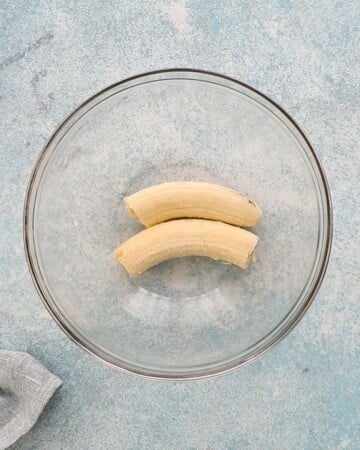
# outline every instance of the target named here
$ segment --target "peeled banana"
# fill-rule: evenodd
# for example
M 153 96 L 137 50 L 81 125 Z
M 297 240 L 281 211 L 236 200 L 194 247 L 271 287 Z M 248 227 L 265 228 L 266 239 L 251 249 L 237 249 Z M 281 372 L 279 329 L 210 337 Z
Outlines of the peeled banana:
M 246 268 L 252 259 L 255 248 L 258 242 L 258 236 L 246 230 L 224 223 L 217 221 L 198 219 L 183 219 L 165 222 L 146 229 L 130 238 L 115 250 L 114 254 L 127 271 L 131 277 L 135 277 L 151 267 L 161 262 L 172 258 L 193 255 L 204 256 L 234 264 L 242 268 Z
M 220 221 L 239 226 L 249 227 L 257 224 L 262 219 L 262 212 L 258 205 L 229 188 L 213 184 L 198 182 L 172 182 L 147 187 L 124 199 L 128 211 L 133 218 L 137 218 L 147 227 L 176 218 L 200 218 Z

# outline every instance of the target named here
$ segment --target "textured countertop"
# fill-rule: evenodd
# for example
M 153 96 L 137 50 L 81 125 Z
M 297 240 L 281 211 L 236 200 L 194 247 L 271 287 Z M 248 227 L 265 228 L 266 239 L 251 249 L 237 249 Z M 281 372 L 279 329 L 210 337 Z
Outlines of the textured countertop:
M 359 175 L 360 159 L 359 138 L 360 6 L 356 0 L 279 1 L 135 0 L 52 0 L 2 0 L 0 7 L 0 348 L 27 351 L 64 380 L 64 384 L 49 404 L 36 426 L 13 447 L 19 449 L 356 449 L 360 447 L 359 403 L 360 356 L 359 347 Z M 151 381 L 120 373 L 105 366 L 72 343 L 53 322 L 34 289 L 25 261 L 22 239 L 22 210 L 25 191 L 33 165 L 43 145 L 60 121 L 89 96 L 110 84 L 129 76 L 151 70 L 176 66 L 200 68 L 224 73 L 248 83 L 273 98 L 296 119 L 314 145 L 328 176 L 334 204 L 334 242 L 327 275 L 316 299 L 305 317 L 290 335 L 260 360 L 228 375 L 201 381 L 181 383 Z

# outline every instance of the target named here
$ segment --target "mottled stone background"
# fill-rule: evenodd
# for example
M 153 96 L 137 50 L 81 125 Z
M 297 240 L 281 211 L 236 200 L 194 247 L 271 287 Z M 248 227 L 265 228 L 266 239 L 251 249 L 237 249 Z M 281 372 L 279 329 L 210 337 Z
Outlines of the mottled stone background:
M 19 449 L 357 449 L 360 445 L 359 420 L 359 250 L 359 141 L 360 5 L 357 0 L 279 1 L 135 0 L 1 0 L 0 8 L 0 348 L 28 351 L 64 380 L 64 385 L 48 406 L 35 427 L 13 447 Z M 44 143 L 60 121 L 89 96 L 108 85 L 133 74 L 172 66 L 185 66 L 222 72 L 252 85 L 276 100 L 295 118 L 307 134 L 321 158 L 329 179 L 334 205 L 334 243 L 327 276 L 314 304 L 296 329 L 278 346 L 254 364 L 222 377 L 189 383 L 164 383 L 140 379 L 107 368 L 75 346 L 54 324 L 38 298 L 27 270 L 22 243 L 22 209 L 25 190 L 35 160 Z

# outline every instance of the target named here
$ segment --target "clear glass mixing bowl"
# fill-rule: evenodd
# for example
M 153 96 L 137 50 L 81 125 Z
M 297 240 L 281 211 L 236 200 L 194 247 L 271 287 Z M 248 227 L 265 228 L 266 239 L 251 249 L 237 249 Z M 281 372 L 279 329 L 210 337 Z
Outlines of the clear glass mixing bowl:
M 325 175 L 309 142 L 294 121 L 275 103 L 249 86 L 224 76 L 196 70 L 176 69 L 149 73 L 127 79 L 104 90 L 85 102 L 61 124 L 45 147 L 36 164 L 28 187 L 24 217 L 25 248 L 31 273 L 42 300 L 58 324 L 80 346 L 115 367 L 143 375 L 166 379 L 198 378 L 228 371 L 254 360 L 285 336 L 300 319 L 315 296 L 324 275 L 329 255 L 332 231 L 331 204 Z M 221 184 L 235 189 L 260 204 L 265 214 L 262 223 L 253 230 L 260 236 L 256 260 L 246 271 L 202 257 L 180 258 L 159 265 L 136 279 L 130 279 L 112 255 L 114 249 L 142 227 L 126 213 L 122 198 L 146 186 L 173 180 L 195 180 Z

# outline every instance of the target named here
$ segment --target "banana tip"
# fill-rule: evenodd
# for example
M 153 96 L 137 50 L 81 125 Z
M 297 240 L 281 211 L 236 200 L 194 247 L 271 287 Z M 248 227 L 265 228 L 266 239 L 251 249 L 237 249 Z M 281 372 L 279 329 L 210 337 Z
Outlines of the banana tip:
M 134 208 L 133 210 L 129 204 L 128 198 L 124 198 L 124 202 L 127 210 L 130 216 L 131 217 L 135 219 L 137 218 L 137 214 L 135 213 Z
M 120 259 L 123 254 L 123 251 L 121 247 L 117 248 L 113 253 L 113 256 L 117 258 L 118 259 Z

